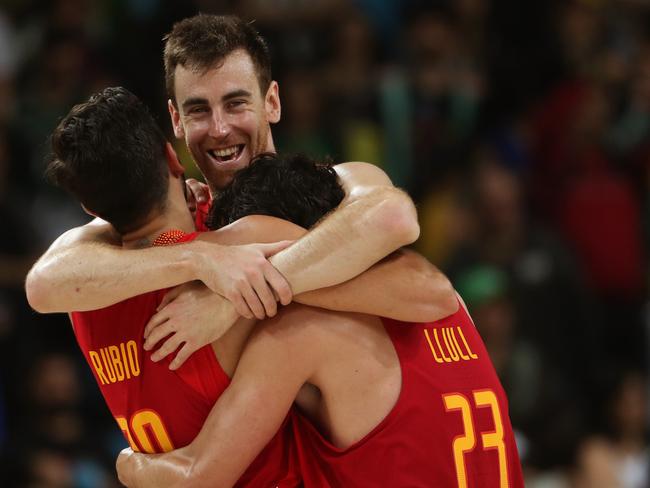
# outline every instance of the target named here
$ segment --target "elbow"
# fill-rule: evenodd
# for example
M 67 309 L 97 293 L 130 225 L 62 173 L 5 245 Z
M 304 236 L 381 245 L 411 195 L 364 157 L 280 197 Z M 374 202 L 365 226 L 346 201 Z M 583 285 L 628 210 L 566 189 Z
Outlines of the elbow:
M 420 232 L 420 228 L 415 207 L 409 196 L 404 192 L 395 188 L 387 189 L 378 215 L 380 231 L 386 236 L 390 236 L 395 245 L 395 249 L 411 244 L 418 239 Z
M 38 270 L 38 262 L 30 271 L 26 277 L 25 286 L 25 291 L 27 300 L 31 308 L 40 313 L 49 313 L 54 312 L 53 305 L 49 302 L 48 298 L 50 294 L 48 293 L 49 287 L 46 277 Z
M 426 322 L 433 322 L 449 316 L 457 312 L 460 306 L 455 290 L 452 284 L 446 276 L 440 272 L 436 272 L 436 275 L 427 280 L 427 284 L 423 288 L 426 292 L 426 298 L 423 302 L 423 307 L 421 312 Z

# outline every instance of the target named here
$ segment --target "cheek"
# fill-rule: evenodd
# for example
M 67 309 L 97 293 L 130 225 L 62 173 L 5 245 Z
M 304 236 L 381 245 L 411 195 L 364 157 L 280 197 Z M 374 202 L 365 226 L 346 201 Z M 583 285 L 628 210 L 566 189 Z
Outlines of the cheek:
M 191 122 L 185 125 L 185 137 L 187 145 L 195 145 L 201 143 L 204 139 L 208 131 L 208 123 L 200 122 Z

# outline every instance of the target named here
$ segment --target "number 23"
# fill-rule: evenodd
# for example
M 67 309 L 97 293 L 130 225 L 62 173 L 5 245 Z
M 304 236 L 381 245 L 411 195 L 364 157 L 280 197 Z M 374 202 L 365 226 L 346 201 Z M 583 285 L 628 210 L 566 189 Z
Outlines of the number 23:
M 476 445 L 476 437 L 473 425 L 470 402 L 467 397 L 459 393 L 443 394 L 443 400 L 447 412 L 460 410 L 464 428 L 464 434 L 455 438 L 452 445 L 455 465 L 459 488 L 467 488 L 467 481 L 464 454 L 474 449 Z M 500 488 L 508 488 L 506 453 L 502 420 L 496 396 L 492 390 L 479 390 L 473 392 L 474 402 L 477 408 L 490 408 L 494 420 L 495 430 L 491 432 L 481 432 L 481 438 L 484 450 L 496 449 L 498 454 L 500 481 Z

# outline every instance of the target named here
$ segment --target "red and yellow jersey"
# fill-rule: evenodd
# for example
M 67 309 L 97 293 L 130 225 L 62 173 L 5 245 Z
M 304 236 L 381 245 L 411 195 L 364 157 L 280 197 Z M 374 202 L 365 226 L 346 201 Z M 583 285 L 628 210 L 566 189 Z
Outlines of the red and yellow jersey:
M 109 408 L 133 450 L 148 453 L 160 453 L 187 445 L 196 437 L 216 401 L 231 381 L 219 364 L 211 346 L 205 346 L 191 355 L 177 371 L 169 370 L 170 356 L 158 362 L 150 360 L 151 352 L 143 349 L 145 327 L 164 297 L 166 290 L 159 290 L 134 297 L 100 310 L 71 313 L 73 328 L 79 345 L 92 371 Z M 292 487 L 297 485 L 292 458 L 293 446 L 289 429 L 283 429 L 274 438 L 246 472 L 237 486 L 263 487 Z M 196 238 L 197 232 L 183 237 L 179 242 L 186 242 Z
M 523 487 L 522 473 L 509 416 L 507 399 L 481 339 L 465 309 L 461 306 L 458 312 L 440 321 L 424 324 L 406 324 L 384 318 L 384 326 L 394 345 L 402 371 L 402 386 L 398 401 L 386 418 L 359 442 L 346 449 L 337 448 L 327 441 L 306 418 L 297 413 L 293 417 L 294 434 L 305 487 L 357 487 L 384 486 L 394 488 L 438 487 L 451 488 L 514 488 Z

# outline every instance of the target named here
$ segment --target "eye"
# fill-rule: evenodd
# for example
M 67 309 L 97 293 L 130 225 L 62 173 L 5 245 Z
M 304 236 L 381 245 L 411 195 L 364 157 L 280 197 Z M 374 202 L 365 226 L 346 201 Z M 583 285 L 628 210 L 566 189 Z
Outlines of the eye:
M 242 99 L 236 99 L 229 101 L 227 104 L 227 108 L 230 109 L 234 109 L 238 108 L 242 106 L 246 103 L 246 101 Z
M 189 115 L 195 115 L 202 114 L 208 112 L 208 107 L 199 105 L 198 106 L 194 106 L 189 109 L 188 112 Z

